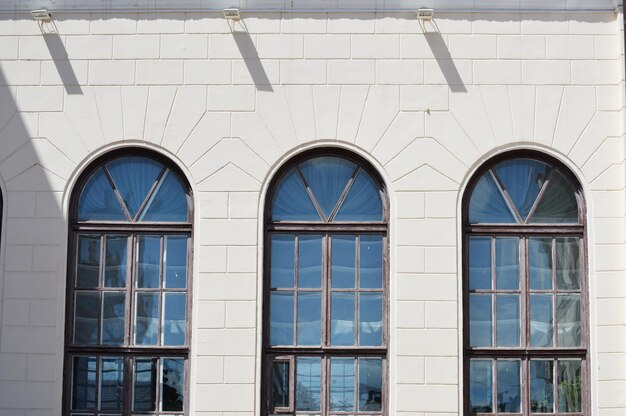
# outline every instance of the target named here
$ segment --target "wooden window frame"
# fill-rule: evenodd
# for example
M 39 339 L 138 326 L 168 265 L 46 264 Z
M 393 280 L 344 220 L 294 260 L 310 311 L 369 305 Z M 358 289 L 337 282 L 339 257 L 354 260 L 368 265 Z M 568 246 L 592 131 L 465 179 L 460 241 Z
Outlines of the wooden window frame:
M 384 416 L 388 415 L 389 387 L 388 367 L 389 335 L 389 237 L 388 232 L 389 216 L 388 199 L 386 189 L 378 174 L 365 159 L 341 149 L 314 149 L 297 156 L 279 169 L 273 180 L 265 202 L 263 297 L 262 348 L 261 415 L 285 413 L 294 414 L 309 414 L 314 413 L 327 416 L 331 413 L 329 409 L 329 393 L 330 359 L 336 357 L 355 358 L 355 366 L 358 366 L 358 358 L 380 358 L 382 361 L 381 412 L 358 411 L 358 401 L 354 402 L 355 408 L 352 412 L 331 412 L 349 415 L 360 415 L 375 414 Z M 326 156 L 338 157 L 354 163 L 361 169 L 368 173 L 378 185 L 381 195 L 383 217 L 381 222 L 343 222 L 273 221 L 271 207 L 280 179 L 290 170 L 306 160 Z M 271 237 L 276 234 L 313 235 L 322 235 L 322 285 L 321 346 L 269 346 L 270 325 L 269 317 Z M 382 293 L 382 345 L 373 347 L 367 346 L 330 346 L 330 339 L 330 295 L 338 289 L 331 289 L 330 283 L 332 256 L 331 242 L 332 236 L 343 235 L 357 235 L 356 246 L 358 252 L 358 236 L 367 234 L 382 235 L 382 289 L 373 290 Z M 295 364 L 298 357 L 309 357 L 320 358 L 321 373 L 320 412 L 307 411 L 297 412 L 295 400 Z M 271 404 L 272 392 L 272 361 L 279 357 L 283 360 L 290 360 L 293 375 L 290 381 L 290 408 L 273 409 Z M 367 289 L 353 288 L 346 291 L 354 293 L 367 292 Z M 320 207 L 314 203 L 315 208 L 321 218 L 324 218 Z M 339 201 L 344 201 L 349 189 L 340 196 Z M 355 317 L 355 339 L 358 335 L 357 326 L 358 322 Z M 358 398 L 358 384 L 355 383 L 355 398 Z M 337 213 L 336 206 L 329 218 L 333 218 Z M 358 168 L 349 180 L 353 182 Z M 305 185 L 308 194 L 312 195 L 311 189 Z M 294 317 L 298 306 L 294 305 Z M 359 265 L 357 261 L 354 266 L 358 270 Z M 359 313 L 355 306 L 355 316 Z M 297 271 L 297 256 L 295 267 Z
M 134 384 L 134 363 L 136 358 L 156 358 L 158 365 L 156 376 L 156 410 L 136 412 L 150 416 L 167 415 L 189 415 L 191 327 L 193 291 L 192 259 L 193 255 L 193 208 L 194 208 L 192 191 L 185 177 L 177 166 L 165 157 L 142 148 L 126 148 L 110 152 L 92 163 L 81 175 L 74 188 L 70 203 L 70 221 L 68 241 L 64 351 L 63 378 L 63 406 L 62 415 L 67 416 L 74 413 L 97 415 L 99 413 L 117 413 L 109 410 L 72 411 L 73 358 L 77 356 L 95 356 L 99 367 L 101 357 L 121 357 L 124 363 L 123 384 L 123 402 L 122 409 L 118 414 L 129 416 L 133 413 L 132 409 Z M 81 193 L 93 173 L 112 160 L 128 156 L 138 156 L 155 160 L 178 177 L 184 189 L 188 203 L 188 220 L 184 223 L 84 221 L 78 221 L 78 204 Z M 85 234 L 97 234 L 101 236 L 101 246 L 105 236 L 112 235 L 128 235 L 126 269 L 124 343 L 118 346 L 96 344 L 90 345 L 73 344 L 75 296 L 75 289 L 78 236 Z M 187 250 L 186 289 L 168 289 L 160 288 L 150 289 L 150 293 L 186 293 L 185 318 L 185 344 L 180 346 L 144 345 L 134 345 L 135 309 L 135 298 L 138 291 L 135 285 L 135 274 L 137 263 L 138 237 L 145 235 L 161 236 L 162 240 L 160 254 L 162 263 L 164 236 L 169 235 L 187 236 Z M 161 411 L 160 407 L 162 360 L 166 358 L 179 358 L 184 360 L 184 399 L 182 411 Z M 104 253 L 105 247 L 100 246 L 101 251 L 98 289 L 87 289 L 101 294 L 109 289 L 103 286 Z M 158 345 L 162 343 L 161 336 L 164 296 L 159 295 Z M 164 278 L 164 271 L 162 267 L 159 277 L 161 283 Z M 148 195 L 155 191 L 156 182 L 152 186 Z M 121 197 L 116 188 L 114 192 L 121 202 Z M 162 172 L 158 175 L 157 182 L 163 176 Z M 98 335 L 101 330 L 99 317 Z M 137 221 L 141 208 L 135 217 Z
M 589 333 L 589 304 L 586 212 L 586 208 L 581 186 L 577 179 L 566 166 L 559 161 L 540 152 L 527 150 L 508 152 L 490 159 L 477 171 L 468 185 L 463 201 L 463 246 L 462 250 L 463 272 L 462 286 L 463 302 L 463 414 L 473 416 L 517 415 L 524 416 L 542 414 L 530 412 L 530 359 L 550 359 L 555 363 L 553 370 L 554 407 L 552 413 L 541 413 L 550 416 L 566 415 L 591 416 L 591 411 Z M 476 184 L 483 175 L 499 163 L 514 159 L 533 159 L 547 164 L 556 169 L 573 185 L 578 205 L 579 217 L 579 224 L 469 224 L 469 202 Z M 469 343 L 470 332 L 469 309 L 469 238 L 483 236 L 495 239 L 501 237 L 519 237 L 520 279 L 519 283 L 520 307 L 520 347 L 471 347 Z M 520 413 L 506 413 L 498 412 L 494 405 L 492 413 L 470 413 L 470 359 L 493 359 L 493 370 L 498 359 L 520 359 Z M 580 290 L 571 292 L 580 293 L 581 339 L 580 347 L 558 347 L 556 343 L 558 325 L 556 311 L 556 293 L 569 294 L 567 290 L 557 290 L 556 275 L 555 238 L 574 237 L 580 240 L 579 252 Z M 536 291 L 529 288 L 529 265 L 528 246 L 529 238 L 551 238 L 552 250 L 552 289 L 541 292 L 553 295 L 553 347 L 530 347 L 530 294 Z M 581 411 L 577 413 L 558 413 L 558 376 L 556 361 L 560 359 L 581 359 L 582 397 Z M 492 279 L 495 279 L 495 241 L 493 241 L 491 261 Z M 483 291 L 491 293 L 495 300 L 495 294 L 508 292 L 503 290 L 498 290 L 492 280 L 492 289 Z M 492 329 L 496 333 L 495 308 L 491 307 Z M 538 196 L 528 218 L 532 216 L 541 195 L 545 190 L 545 186 Z M 497 405 L 496 381 L 493 385 L 492 401 Z M 509 205 L 513 205 L 508 193 L 504 191 L 503 195 Z M 548 177 L 553 176 L 553 170 Z M 497 379 L 497 373 L 492 379 Z

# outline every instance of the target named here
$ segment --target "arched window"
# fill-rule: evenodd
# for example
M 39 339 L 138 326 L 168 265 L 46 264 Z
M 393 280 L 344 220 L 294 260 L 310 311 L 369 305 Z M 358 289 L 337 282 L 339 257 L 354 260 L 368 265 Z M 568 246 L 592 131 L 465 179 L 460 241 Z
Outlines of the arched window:
M 507 154 L 491 161 L 479 171 L 471 183 L 464 200 L 464 332 L 465 414 L 574 415 L 589 415 L 589 389 L 587 283 L 585 255 L 584 203 L 579 185 L 569 171 L 558 162 L 534 152 Z
M 266 239 L 264 337 L 263 414 L 319 414 L 379 415 L 387 413 L 386 381 L 387 361 L 388 212 L 386 196 L 379 179 L 362 159 L 341 153 L 318 153 L 307 153 L 279 171 L 268 198 L 266 213 Z
M 86 416 L 146 414 L 151 415 L 188 415 L 188 363 L 190 340 L 189 325 L 190 311 L 192 204 L 190 189 L 180 173 L 168 161 L 149 153 L 127 153 L 112 154 L 93 165 L 78 183 L 72 199 L 67 290 L 67 311 L 65 349 L 64 415 Z

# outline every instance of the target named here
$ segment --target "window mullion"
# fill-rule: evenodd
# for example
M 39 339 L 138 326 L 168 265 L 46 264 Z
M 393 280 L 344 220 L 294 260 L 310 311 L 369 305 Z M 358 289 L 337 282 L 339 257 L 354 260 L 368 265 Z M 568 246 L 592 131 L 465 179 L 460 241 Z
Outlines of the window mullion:
M 125 334 L 125 345 L 130 346 L 133 342 L 133 328 L 134 324 L 133 313 L 133 287 L 135 268 L 134 269 L 135 261 L 132 260 L 135 258 L 135 235 L 129 234 L 127 237 L 127 250 L 126 281 L 126 302 L 125 311 L 126 315 Z

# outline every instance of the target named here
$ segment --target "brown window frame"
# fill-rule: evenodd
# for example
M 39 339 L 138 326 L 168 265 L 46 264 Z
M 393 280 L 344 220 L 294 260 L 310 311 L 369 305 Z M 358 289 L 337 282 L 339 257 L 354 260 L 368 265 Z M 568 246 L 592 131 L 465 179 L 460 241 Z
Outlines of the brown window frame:
M 361 415 L 374 414 L 387 416 L 389 406 L 389 355 L 389 211 L 389 205 L 387 191 L 380 176 L 364 158 L 342 149 L 314 149 L 300 154 L 281 167 L 275 175 L 269 188 L 265 203 L 263 297 L 261 409 L 261 415 L 278 414 L 316 414 L 327 416 L 331 413 L 329 409 L 329 390 L 330 359 L 336 357 L 355 358 L 355 366 L 358 366 L 358 358 L 382 358 L 382 368 L 381 411 L 377 412 L 368 411 L 334 412 L 349 415 Z M 272 221 L 272 202 L 280 180 L 289 170 L 306 160 L 324 156 L 332 156 L 349 160 L 368 173 L 378 185 L 381 195 L 383 218 L 381 222 L 346 222 Z M 270 293 L 270 275 L 271 237 L 275 234 L 288 234 L 301 235 L 322 235 L 322 285 L 321 346 L 269 346 L 270 325 L 269 305 Z M 331 253 L 332 235 L 359 235 L 373 234 L 382 236 L 382 262 L 383 266 L 382 299 L 383 308 L 382 317 L 382 345 L 378 347 L 358 346 L 330 346 L 330 294 L 338 289 L 331 289 L 330 283 Z M 307 411 L 297 412 L 295 408 L 295 363 L 298 357 L 313 357 L 321 359 L 321 379 L 320 412 Z M 272 364 L 275 360 L 290 362 L 290 406 L 282 408 L 272 408 Z M 338 201 L 345 199 L 347 193 L 345 189 Z M 355 384 L 355 401 L 358 397 L 358 385 Z M 316 209 L 323 219 L 320 207 L 314 203 Z M 356 293 L 361 289 L 355 288 L 346 290 Z M 306 184 L 306 191 L 311 195 L 312 191 Z M 330 219 L 336 214 L 336 208 Z M 354 265 L 358 270 L 358 262 Z
M 462 247 L 463 275 L 462 284 L 463 306 L 463 414 L 473 416 L 517 415 L 522 416 L 546 414 L 548 416 L 569 415 L 576 416 L 591 416 L 589 332 L 589 306 L 586 211 L 585 201 L 581 185 L 569 168 L 555 158 L 537 151 L 522 150 L 503 153 L 487 161 L 477 170 L 467 186 L 462 203 L 463 227 Z M 574 187 L 578 207 L 579 224 L 469 224 L 469 202 L 474 189 L 482 175 L 501 162 L 519 158 L 524 159 L 533 159 L 547 164 L 558 170 Z M 470 347 L 469 294 L 469 238 L 478 236 L 495 238 L 502 237 L 519 237 L 520 257 L 520 285 L 517 291 L 497 290 L 492 282 L 492 289 L 478 291 L 492 294 L 517 292 L 520 296 L 520 347 Z M 531 237 L 552 238 L 552 289 L 540 292 L 553 293 L 553 343 L 557 336 L 556 292 L 567 294 L 567 291 L 557 289 L 555 278 L 555 238 L 571 237 L 580 238 L 580 290 L 575 292 L 580 293 L 581 301 L 581 347 L 552 347 L 530 347 L 530 309 L 529 302 L 531 291 L 529 287 L 529 269 L 528 242 Z M 470 413 L 470 360 L 479 358 L 494 360 L 492 371 L 498 359 L 520 359 L 520 413 L 508 413 L 498 412 L 495 406 L 492 413 Z M 553 364 L 553 387 L 555 391 L 553 413 L 532 413 L 530 407 L 530 359 L 558 360 L 558 359 L 581 359 L 582 393 L 581 411 L 577 413 L 558 413 L 557 365 Z M 495 241 L 493 241 L 491 260 L 492 264 L 492 280 L 495 273 Z M 492 305 L 492 326 L 495 340 L 495 309 Z M 529 218 L 536 208 L 537 202 L 545 190 L 544 186 L 528 216 Z M 496 391 L 497 383 L 493 384 L 492 401 L 497 401 Z M 503 193 L 508 205 L 513 205 L 508 192 Z
M 171 160 L 157 153 L 141 148 L 125 148 L 112 151 L 94 161 L 81 175 L 73 189 L 70 204 L 67 268 L 63 379 L 63 415 L 82 414 L 116 413 L 125 416 L 139 413 L 150 416 L 179 414 L 184 416 L 189 415 L 190 399 L 190 361 L 192 317 L 193 285 L 192 263 L 194 235 L 193 231 L 194 207 L 192 190 L 185 176 Z M 127 156 L 138 156 L 153 159 L 178 177 L 184 189 L 188 203 L 188 221 L 183 223 L 83 221 L 78 221 L 78 204 L 81 193 L 93 173 L 112 160 Z M 101 235 L 101 242 L 109 235 L 128 235 L 125 298 L 125 312 L 124 341 L 123 345 L 77 344 L 73 343 L 76 270 L 78 236 L 87 234 Z M 78 356 L 96 356 L 98 369 L 102 358 L 119 357 L 123 359 L 124 366 L 123 381 L 123 403 L 121 411 L 108 410 L 72 411 L 72 372 L 73 358 Z M 144 345 L 134 345 L 134 307 L 136 294 L 140 292 L 161 293 L 186 293 L 185 318 L 185 344 L 180 346 Z M 164 236 L 174 235 L 187 236 L 187 250 L 186 289 L 139 289 L 134 288 L 138 237 L 147 235 L 161 236 L 161 261 L 162 261 Z M 161 391 L 160 382 L 162 360 L 169 358 L 184 359 L 184 399 L 182 411 L 161 411 L 159 407 Z M 156 410 L 132 412 L 133 397 L 134 367 L 135 359 L 157 359 L 156 380 Z M 97 290 L 99 294 L 112 289 L 102 287 L 103 277 L 103 265 L 99 270 L 99 286 Z M 163 309 L 159 307 L 158 337 L 160 343 Z M 155 193 L 156 181 L 147 194 Z M 160 281 L 165 277 L 161 270 Z M 100 315 L 98 333 L 100 333 Z M 116 189 L 116 196 L 121 199 Z M 163 176 L 161 172 L 157 181 Z M 100 247 L 102 253 L 105 247 Z

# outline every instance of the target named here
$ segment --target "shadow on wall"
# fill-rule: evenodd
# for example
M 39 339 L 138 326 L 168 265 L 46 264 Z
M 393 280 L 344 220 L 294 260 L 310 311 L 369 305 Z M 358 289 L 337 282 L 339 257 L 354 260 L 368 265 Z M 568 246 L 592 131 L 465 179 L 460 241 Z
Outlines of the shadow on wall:
M 6 187 L 7 220 L 2 242 L 5 246 L 4 262 L 0 263 L 0 312 L 12 309 L 20 312 L 0 315 L 0 356 L 12 361 L 0 378 L 0 413 L 12 409 L 36 409 L 52 415 L 58 410 L 63 358 L 63 331 L 58 319 L 63 300 L 62 296 L 65 280 L 61 273 L 67 233 L 58 196 L 63 191 L 66 181 L 53 172 L 56 155 L 49 151 L 53 147 L 48 141 L 37 137 L 39 117 L 38 112 L 28 112 L 28 106 L 37 104 L 37 87 L 7 87 L 7 79 L 0 69 L 0 174 Z M 27 372 L 27 361 L 40 360 L 56 364 L 52 372 L 41 371 Z M 23 103 L 15 100 L 18 95 L 24 99 Z

